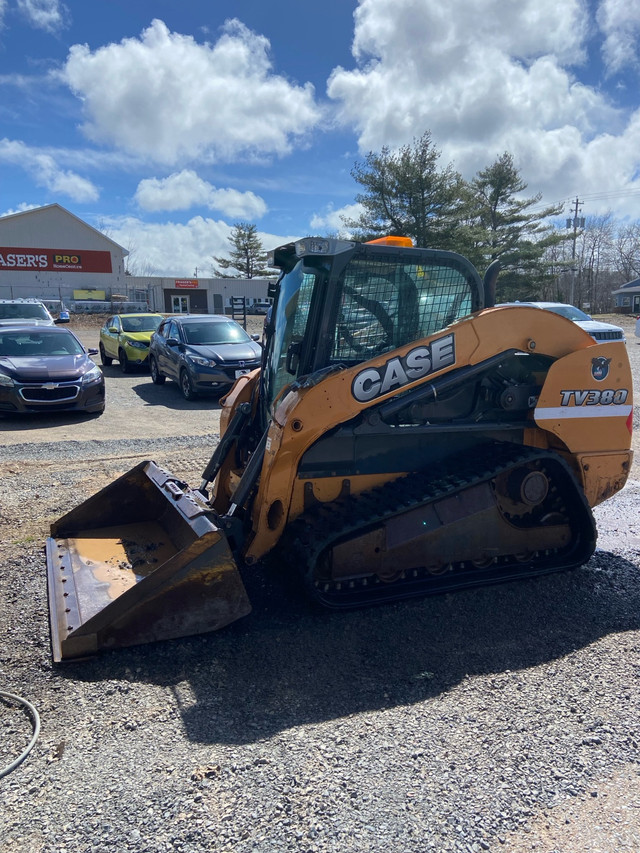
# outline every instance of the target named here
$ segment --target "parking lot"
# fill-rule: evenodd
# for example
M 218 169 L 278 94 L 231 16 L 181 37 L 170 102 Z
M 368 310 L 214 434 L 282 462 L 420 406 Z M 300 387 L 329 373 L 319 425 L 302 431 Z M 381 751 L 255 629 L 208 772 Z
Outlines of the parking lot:
M 180 436 L 210 437 L 213 443 L 218 438 L 220 406 L 216 397 L 205 397 L 189 402 L 184 399 L 177 384 L 169 381 L 163 386 L 154 385 L 147 370 L 142 369 L 130 374 L 122 374 L 118 362 L 107 367 L 103 366 L 106 382 L 107 405 L 104 414 L 99 417 L 79 417 L 75 415 L 61 415 L 27 418 L 0 418 L 0 443 L 8 445 L 35 442 L 87 441 L 94 439 L 125 440 L 130 438 L 155 440 Z M 609 316 L 603 319 L 623 325 L 627 336 L 627 350 L 633 370 L 636 401 L 640 396 L 640 339 L 634 336 L 635 319 Z M 73 317 L 71 326 L 86 347 L 98 348 L 99 328 L 105 318 Z M 264 317 L 250 314 L 247 318 L 247 330 L 250 334 L 262 332 Z M 636 454 L 635 471 L 640 463 L 640 428 L 636 427 L 633 438 Z M 636 425 L 638 422 L 638 406 L 636 406 Z
M 220 407 L 216 397 L 203 397 L 187 403 L 175 382 L 168 382 L 163 386 L 154 386 L 147 369 L 141 369 L 129 374 L 122 374 L 118 362 L 102 367 L 106 381 L 107 402 L 104 414 L 99 417 L 89 417 L 65 414 L 24 418 L 12 417 L 0 418 L 0 444 L 19 444 L 26 442 L 86 441 L 97 438 L 119 439 L 138 438 L 160 439 L 180 436 L 210 436 L 214 438 L 218 436 Z M 98 348 L 101 319 L 80 316 L 72 319 L 71 327 L 87 348 Z M 251 333 L 261 333 L 264 317 L 253 315 L 247 318 L 247 330 Z

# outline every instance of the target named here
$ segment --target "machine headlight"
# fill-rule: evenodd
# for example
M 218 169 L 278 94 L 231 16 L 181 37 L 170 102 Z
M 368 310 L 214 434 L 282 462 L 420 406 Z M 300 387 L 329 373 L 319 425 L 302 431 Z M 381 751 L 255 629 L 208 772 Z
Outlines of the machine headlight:
M 101 381 L 103 376 L 102 372 L 98 366 L 94 365 L 88 372 L 83 375 L 82 380 L 82 385 L 88 385 L 96 383 Z
M 149 346 L 143 342 L 136 340 L 125 338 L 124 343 L 129 346 L 138 349 L 145 349 Z
M 13 387 L 14 383 L 13 379 L 8 375 L 0 371 L 0 386 L 7 387 Z
M 297 241 L 293 244 L 297 258 L 307 255 L 331 255 L 347 251 L 354 248 L 356 244 L 352 241 L 348 241 L 331 238 L 308 237 Z
M 330 242 L 328 239 L 316 238 L 305 238 L 307 239 L 296 241 L 295 246 L 296 253 L 300 258 L 306 254 L 320 254 L 324 255 L 329 253 L 330 247 Z

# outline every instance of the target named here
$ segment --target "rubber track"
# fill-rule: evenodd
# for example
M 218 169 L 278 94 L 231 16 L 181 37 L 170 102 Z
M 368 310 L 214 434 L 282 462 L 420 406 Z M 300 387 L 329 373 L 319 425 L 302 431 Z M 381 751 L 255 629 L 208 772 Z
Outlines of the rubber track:
M 447 471 L 411 474 L 368 492 L 313 507 L 294 521 L 281 541 L 278 552 L 294 572 L 300 575 L 311 597 L 330 608 L 355 607 L 410 597 L 443 593 L 452 590 L 550 573 L 583 565 L 595 550 L 596 530 L 591 510 L 569 467 L 557 454 L 516 444 L 496 443 L 474 448 L 473 452 L 454 461 L 447 460 Z M 375 576 L 345 581 L 316 582 L 313 577 L 315 565 L 324 550 L 396 515 L 454 494 L 521 465 L 537 461 L 556 471 L 551 483 L 555 498 L 546 498 L 546 512 L 554 509 L 553 500 L 570 515 L 569 523 L 574 534 L 571 544 L 560 553 L 540 552 L 526 562 L 503 556 L 489 566 L 480 568 L 467 561 L 453 566 L 447 573 L 435 575 L 424 569 L 412 569 L 405 572 L 403 577 L 392 582 L 383 582 Z

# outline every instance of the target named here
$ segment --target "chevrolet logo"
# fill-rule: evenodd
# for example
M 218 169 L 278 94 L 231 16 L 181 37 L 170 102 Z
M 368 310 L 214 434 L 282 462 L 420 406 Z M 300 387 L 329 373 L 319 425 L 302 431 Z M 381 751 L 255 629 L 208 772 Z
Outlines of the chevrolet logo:
M 43 384 L 42 387 L 43 388 L 47 390 L 53 390 L 59 387 L 58 383 L 49 382 Z

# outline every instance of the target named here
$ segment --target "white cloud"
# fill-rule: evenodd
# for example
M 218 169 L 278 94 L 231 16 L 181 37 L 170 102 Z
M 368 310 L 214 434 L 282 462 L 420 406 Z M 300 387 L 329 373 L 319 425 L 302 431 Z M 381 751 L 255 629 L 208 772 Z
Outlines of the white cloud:
M 184 223 L 148 223 L 134 217 L 103 218 L 102 223 L 111 238 L 131 252 L 130 262 L 133 266 L 150 274 L 162 276 L 191 276 L 195 268 L 199 268 L 199 275 L 206 276 L 213 263 L 212 256 L 226 250 L 231 227 L 225 222 L 197 216 Z
M 65 196 L 79 203 L 92 202 L 99 198 L 99 190 L 93 183 L 72 171 L 63 169 L 54 156 L 42 150 L 31 148 L 19 141 L 10 140 L 5 138 L 0 140 L 0 162 L 11 164 L 22 168 L 38 186 L 46 188 L 49 192 Z
M 530 187 L 551 199 L 590 190 L 589 178 L 601 186 L 604 174 L 609 184 L 614 161 L 620 185 L 632 179 L 639 163 L 640 140 L 636 121 L 613 106 L 601 89 L 581 84 L 575 76 L 585 58 L 590 29 L 589 8 L 585 0 L 522 0 L 518 4 L 492 0 L 396 0 L 391 16 L 387 0 L 362 0 L 356 12 L 353 48 L 356 65 L 353 69 L 335 68 L 328 81 L 328 95 L 335 101 L 340 121 L 356 130 L 361 154 L 385 146 L 400 147 L 430 129 L 435 146 L 442 151 L 442 166 L 450 162 L 469 179 L 505 151 L 511 152 Z M 596 177 L 606 147 L 618 157 Z M 612 10 L 616 0 L 603 0 Z M 640 16 L 635 2 L 634 21 Z M 620 30 L 610 23 L 612 34 Z
M 17 0 L 17 8 L 33 27 L 53 33 L 58 31 L 65 26 L 68 15 L 68 10 L 66 6 L 58 0 Z
M 554 54 L 562 62 L 581 62 L 585 57 L 583 40 L 588 28 L 585 4 L 579 0 L 566 0 L 562 3 L 552 0 L 521 0 L 517 3 L 506 3 L 502 0 L 451 0 L 447 4 L 434 0 L 400 0 L 394 3 L 393 15 L 389 15 L 389 5 L 380 0 L 362 0 L 355 14 L 354 56 L 360 61 L 381 58 L 384 63 L 412 64 L 419 68 L 446 71 L 473 63 L 475 57 L 488 47 L 528 63 L 541 55 Z
M 214 256 L 228 256 L 230 248 L 229 238 L 233 226 L 223 221 L 197 216 L 184 223 L 147 223 L 135 217 L 102 218 L 101 225 L 107 232 L 110 238 L 130 251 L 132 268 L 140 270 L 140 274 L 173 277 L 187 277 L 192 275 L 197 267 L 200 278 L 213 276 Z M 257 233 L 266 251 L 299 238 L 300 235 L 275 235 L 263 232 Z
M 210 207 L 220 210 L 226 215 L 234 218 L 251 219 L 261 218 L 267 212 L 267 205 L 263 199 L 250 191 L 241 192 L 232 188 L 217 189 L 212 192 Z
M 30 210 L 36 209 L 42 206 L 41 204 L 29 203 L 20 203 L 15 208 L 9 209 L 0 213 L 0 217 L 5 216 L 12 215 L 18 213 L 24 212 Z
M 268 209 L 264 200 L 252 192 L 241 192 L 232 188 L 218 189 L 199 177 L 193 170 L 184 170 L 162 179 L 152 178 L 143 180 L 139 183 L 135 197 L 136 202 L 144 209 L 149 211 L 170 210 L 185 210 L 195 206 L 203 206 L 221 211 L 224 215 L 239 218 L 254 219 L 262 217 Z
M 621 70 L 628 64 L 638 66 L 640 58 L 638 48 L 638 42 L 640 38 L 640 4 L 631 0 L 602 0 L 597 13 L 597 22 L 605 38 L 602 50 L 603 57 L 610 73 L 614 73 Z
M 364 0 L 357 11 L 354 52 L 361 65 L 352 71 L 336 68 L 329 79 L 328 94 L 338 102 L 342 118 L 359 130 L 361 150 L 378 149 L 384 144 L 398 145 L 430 128 L 436 139 L 449 140 L 475 138 L 482 147 L 516 127 L 558 125 L 568 121 L 588 128 L 599 110 L 603 108 L 602 98 L 585 87 L 579 86 L 559 63 L 560 56 L 577 62 L 583 54 L 580 36 L 586 26 L 576 0 L 557 5 L 556 0 L 525 0 L 518 4 L 505 4 L 500 0 L 453 0 L 445 9 L 440 0 L 397 0 L 391 17 L 383 0 Z
M 334 233 L 344 239 L 350 239 L 351 233 L 349 229 L 345 227 L 343 219 L 358 219 L 364 209 L 360 203 L 353 203 L 337 209 L 330 206 L 322 213 L 316 214 L 311 218 L 310 225 L 314 232 L 321 234 L 329 232 Z
M 294 140 L 303 137 L 319 121 L 320 111 L 315 103 L 313 85 L 297 86 L 271 71 L 268 39 L 252 32 L 236 19 L 227 22 L 216 44 L 199 44 L 193 37 L 170 32 L 162 21 L 154 20 L 138 39 L 128 38 L 93 51 L 86 45 L 73 45 L 61 77 L 82 101 L 86 119 L 83 129 L 89 138 L 101 144 L 107 142 L 160 163 L 173 164 L 194 157 L 231 161 L 243 157 L 286 154 L 290 151 Z

